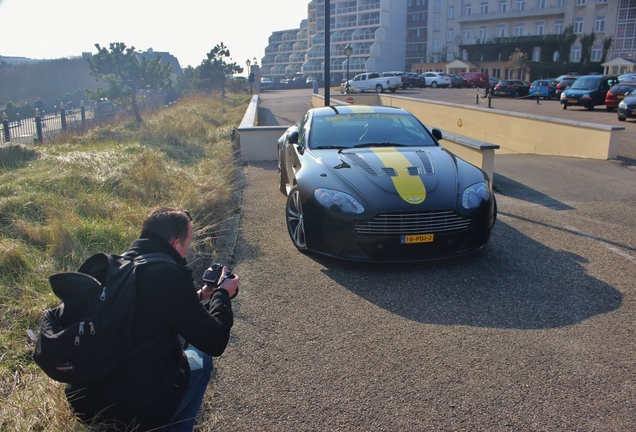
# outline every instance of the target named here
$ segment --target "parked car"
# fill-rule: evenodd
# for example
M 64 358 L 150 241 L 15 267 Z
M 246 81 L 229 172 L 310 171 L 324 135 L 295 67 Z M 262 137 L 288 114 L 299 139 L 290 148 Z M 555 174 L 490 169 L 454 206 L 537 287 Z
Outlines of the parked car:
M 617 109 L 618 121 L 624 121 L 628 118 L 632 118 L 636 119 L 636 88 L 632 92 L 619 102 Z
M 594 75 L 586 75 L 580 77 L 571 84 L 570 88 L 561 93 L 560 99 L 563 109 L 567 109 L 568 106 L 583 106 L 592 111 L 596 105 L 605 105 L 605 97 L 608 90 L 619 81 L 616 76 Z
M 501 80 L 495 87 L 493 93 L 496 96 L 510 96 L 515 98 L 529 95 L 530 84 L 522 80 Z
M 357 75 L 346 83 L 345 88 L 348 87 L 349 91 L 361 92 L 370 91 L 374 91 L 378 93 L 381 93 L 387 90 L 394 93 L 401 85 L 401 78 L 393 75 L 385 76 L 384 77 L 377 73 L 362 73 Z
M 426 72 L 421 75 L 425 81 L 425 85 L 433 88 L 442 87 L 450 87 L 451 83 L 450 77 L 436 72 Z
M 411 72 L 406 72 L 403 74 L 409 78 L 411 84 L 411 88 L 423 88 L 426 86 L 425 83 L 425 79 L 421 76 L 423 75 Z
M 578 76 L 570 75 L 565 75 L 567 76 L 562 76 L 558 77 L 555 81 L 557 82 L 556 89 L 556 97 L 560 97 L 561 93 L 570 87 L 571 84 L 578 79 Z
M 636 73 L 632 72 L 624 74 L 623 74 L 617 77 L 619 82 L 630 81 L 635 81 L 636 79 Z
M 273 85 L 272 81 L 270 77 L 261 77 L 260 85 L 260 89 L 263 90 L 271 89 Z
M 485 72 L 462 72 L 458 74 L 464 79 L 468 87 L 476 87 L 483 88 L 489 86 L 489 75 Z
M 499 83 L 500 79 L 497 77 L 489 77 L 489 84 L 491 88 L 493 88 Z
M 430 130 L 408 111 L 397 107 L 345 105 L 310 109 L 298 124 L 289 128 L 278 140 L 278 174 L 280 191 L 287 196 L 286 209 L 286 225 L 292 242 L 299 251 L 310 251 L 347 260 L 381 262 L 422 261 L 453 257 L 480 251 L 488 242 L 496 217 L 496 206 L 491 181 L 484 171 L 458 158 L 438 144 L 443 134 L 437 129 Z
M 532 99 L 536 97 L 550 100 L 551 99 L 556 96 L 556 83 L 552 80 L 535 80 L 530 84 L 529 94 Z
M 605 98 L 605 105 L 608 112 L 612 111 L 618 107 L 620 101 L 622 100 L 636 88 L 636 81 L 626 81 L 620 82 L 610 88 L 607 92 Z
M 404 72 L 394 71 L 390 71 L 388 72 L 384 72 L 380 73 L 381 78 L 382 77 L 389 77 L 393 76 L 395 77 L 399 77 L 401 82 L 400 87 L 400 88 L 404 89 L 412 87 L 411 82 L 408 76 L 407 75 L 406 77 Z
M 452 74 L 442 74 L 440 75 L 445 75 L 449 77 L 451 81 L 451 85 L 448 87 L 457 88 L 462 88 L 466 86 L 465 84 L 466 84 L 462 77 L 458 75 Z

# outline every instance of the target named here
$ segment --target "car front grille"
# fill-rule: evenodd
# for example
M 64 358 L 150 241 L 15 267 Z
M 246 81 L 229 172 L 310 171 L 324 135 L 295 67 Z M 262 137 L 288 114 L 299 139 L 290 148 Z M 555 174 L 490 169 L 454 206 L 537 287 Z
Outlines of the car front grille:
M 372 220 L 358 223 L 355 226 L 356 233 L 362 235 L 382 236 L 391 235 L 423 234 L 428 233 L 448 233 L 463 230 L 469 228 L 472 220 L 463 218 L 458 215 L 453 211 L 429 211 L 427 212 L 381 213 Z

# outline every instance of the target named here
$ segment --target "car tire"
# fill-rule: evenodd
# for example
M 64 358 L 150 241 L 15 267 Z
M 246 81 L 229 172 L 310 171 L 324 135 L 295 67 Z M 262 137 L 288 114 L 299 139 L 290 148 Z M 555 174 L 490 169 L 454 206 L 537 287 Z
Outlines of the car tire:
M 612 107 L 606 107 L 606 111 L 608 112 L 612 112 L 614 108 Z
M 594 110 L 594 106 L 592 102 L 591 102 L 585 107 L 590 111 Z
M 383 87 L 379 84 L 377 84 L 375 88 L 377 94 L 378 93 L 383 93 L 384 91 Z
M 435 81 L 434 80 L 431 84 L 432 89 L 433 88 L 437 88 L 438 87 L 438 83 Z
M 519 95 L 518 91 L 515 91 L 513 95 L 513 98 L 518 98 L 519 96 Z
M 626 121 L 626 117 L 622 117 L 618 116 L 617 119 L 618 117 L 618 121 Z
M 562 106 L 563 110 L 566 110 L 567 108 L 567 104 L 563 104 Z
M 300 192 L 297 186 L 296 186 L 291 189 L 288 197 L 286 207 L 286 223 L 289 235 L 295 247 L 300 250 L 306 250 L 307 248 L 305 234 L 304 220 L 301 201 L 300 198 Z

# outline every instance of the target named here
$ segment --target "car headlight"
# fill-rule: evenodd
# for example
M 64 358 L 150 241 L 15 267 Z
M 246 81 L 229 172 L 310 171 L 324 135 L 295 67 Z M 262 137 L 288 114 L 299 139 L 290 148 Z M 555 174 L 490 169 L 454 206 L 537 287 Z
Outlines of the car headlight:
M 462 195 L 462 207 L 466 209 L 473 209 L 479 207 L 483 201 L 487 201 L 490 197 L 490 192 L 488 186 L 485 182 L 480 182 L 467 187 L 464 191 Z
M 562 92 L 560 98 L 561 99 L 567 99 L 566 93 L 564 92 Z
M 620 101 L 622 102 L 619 102 L 618 106 L 623 109 L 627 109 L 627 105 L 624 101 Z
M 590 99 L 590 95 L 589 94 L 585 94 L 581 96 L 580 99 Z
M 326 208 L 339 210 L 345 213 L 349 213 L 360 214 L 364 212 L 364 207 L 352 196 L 346 193 L 335 190 L 323 188 L 319 188 L 314 191 L 314 196 L 319 203 Z

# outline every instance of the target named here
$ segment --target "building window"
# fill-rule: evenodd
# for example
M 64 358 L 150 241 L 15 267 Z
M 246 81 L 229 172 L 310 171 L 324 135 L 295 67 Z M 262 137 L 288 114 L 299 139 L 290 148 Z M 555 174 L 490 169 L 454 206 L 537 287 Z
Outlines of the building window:
M 501 12 L 505 13 L 507 10 L 507 0 L 499 0 L 498 5 L 498 11 Z
M 468 42 L 471 37 L 471 32 L 470 28 L 465 28 L 463 29 L 462 30 L 462 35 L 463 41 L 464 43 Z
M 571 62 L 580 62 L 581 58 L 581 45 L 579 44 L 577 45 L 573 45 L 571 49 L 571 51 L 570 58 Z
M 584 18 L 582 17 L 575 17 L 574 22 L 574 33 L 577 34 L 582 34 L 584 30 Z
M 586 0 L 576 0 L 576 5 L 579 6 L 584 6 L 586 4 Z
M 433 22 L 433 30 L 436 31 L 440 31 L 441 27 L 441 21 L 440 17 L 434 17 Z
M 470 4 L 465 4 L 463 7 L 463 11 L 462 15 L 465 16 L 470 16 L 472 12 L 472 5 Z
M 500 24 L 497 24 L 497 30 L 496 28 L 497 33 L 497 37 L 505 37 L 506 35 L 506 24 L 502 23 L 498 23 Z
M 565 0 L 557 0 L 556 4 L 557 8 L 563 8 L 565 3 Z
M 448 11 L 447 18 L 450 19 L 454 19 L 454 10 L 455 10 L 454 6 L 449 6 Z
M 450 42 L 454 41 L 454 29 L 450 29 L 448 30 L 447 31 L 447 41 L 451 41 Z
M 480 6 L 480 13 L 486 15 L 484 14 L 488 14 L 488 3 L 486 2 L 482 2 Z
M 545 9 L 546 7 L 546 0 L 537 0 L 537 9 Z
M 518 11 L 522 11 L 525 10 L 525 0 L 517 0 L 517 9 Z
M 600 62 L 602 57 L 603 46 L 601 45 L 593 45 L 592 50 L 591 57 L 591 61 L 596 62 Z
M 438 39 L 434 39 L 433 42 L 433 52 L 435 53 L 439 53 L 440 49 L 440 41 Z
M 441 0 L 434 0 L 434 12 L 440 12 L 441 10 Z
M 540 60 L 541 51 L 541 47 L 533 47 L 532 60 L 534 62 L 539 62 Z
M 594 31 L 597 32 L 602 33 L 606 30 L 604 30 L 605 26 L 605 15 L 597 15 L 595 19 Z
M 544 29 L 545 25 L 544 21 L 536 21 L 535 24 L 535 35 L 544 35 Z
M 519 37 L 520 36 L 524 36 L 524 23 L 522 22 L 519 22 L 515 23 L 515 36 Z
M 486 41 L 487 37 L 487 26 L 485 25 L 481 25 L 479 28 L 479 39 L 481 43 L 484 43 Z
M 597 0 L 597 2 L 596 0 L 597 4 L 604 4 L 608 3 L 608 0 Z
M 564 20 L 562 19 L 556 19 L 555 22 L 554 33 L 557 34 L 562 34 L 564 30 Z

